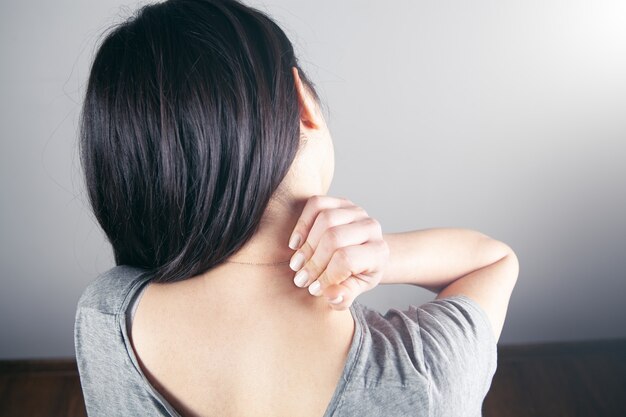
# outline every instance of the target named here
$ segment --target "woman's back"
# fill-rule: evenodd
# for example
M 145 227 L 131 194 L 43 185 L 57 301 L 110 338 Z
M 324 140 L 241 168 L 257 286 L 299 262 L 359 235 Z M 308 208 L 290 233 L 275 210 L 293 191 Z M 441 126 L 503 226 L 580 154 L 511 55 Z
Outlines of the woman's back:
M 269 313 L 252 304 L 215 312 L 206 320 L 180 321 L 181 315 L 170 311 L 174 301 L 166 301 L 161 309 L 158 304 L 166 294 L 157 289 L 138 305 L 134 332 L 139 344 L 164 343 L 161 351 L 152 345 L 152 354 L 139 346 L 138 353 L 163 379 L 165 387 L 159 387 L 155 378 L 146 375 L 131 346 L 129 328 L 133 302 L 143 288 L 156 289 L 145 269 L 121 265 L 106 271 L 88 286 L 78 302 L 75 327 L 76 355 L 86 407 L 90 416 L 145 415 L 173 416 L 190 415 L 176 401 L 176 393 L 185 407 L 203 407 L 202 415 L 257 416 L 280 415 L 385 417 L 426 416 L 480 416 L 482 403 L 491 383 L 497 364 L 496 342 L 488 317 L 479 304 L 464 296 L 453 296 L 400 310 L 392 308 L 383 315 L 354 301 L 348 311 L 354 319 L 353 340 L 342 324 L 323 320 L 320 313 L 316 319 L 304 320 L 299 311 L 285 311 L 281 318 L 262 319 Z M 191 302 L 176 305 L 184 311 L 200 313 L 211 307 Z M 147 331 L 161 319 L 168 334 L 157 328 L 154 334 L 142 337 L 141 330 Z M 208 329 L 198 338 L 198 328 Z M 211 334 L 224 337 L 218 343 Z M 283 365 L 291 369 L 271 369 Z
M 330 402 L 343 371 L 354 332 L 354 320 L 349 310 L 336 312 L 318 298 L 296 288 L 288 277 L 283 291 L 270 298 L 264 295 L 248 296 L 241 291 L 233 293 L 233 282 L 253 281 L 250 276 L 243 277 L 217 271 L 203 281 L 192 279 L 172 284 L 149 284 L 138 301 L 132 328 L 132 343 L 141 366 L 150 381 L 176 409 L 189 416 L 323 416 Z

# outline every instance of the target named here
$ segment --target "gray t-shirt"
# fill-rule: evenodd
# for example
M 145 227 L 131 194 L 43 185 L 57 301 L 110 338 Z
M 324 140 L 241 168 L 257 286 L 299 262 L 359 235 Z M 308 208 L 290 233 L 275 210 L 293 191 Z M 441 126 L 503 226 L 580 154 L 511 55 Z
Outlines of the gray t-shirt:
M 497 366 L 496 342 L 488 317 L 478 303 L 463 295 L 458 295 L 428 302 L 419 306 L 410 305 L 406 310 L 391 308 L 383 315 L 355 301 L 349 309 L 355 320 L 355 331 L 343 372 L 324 416 L 392 417 L 417 416 L 442 417 L 477 417 L 482 415 L 481 408 Z M 88 416 L 181 416 L 149 382 L 140 368 L 129 338 L 129 325 L 139 296 L 151 277 L 144 269 L 123 265 L 114 267 L 102 274 L 87 287 L 78 302 L 74 332 L 76 356 Z

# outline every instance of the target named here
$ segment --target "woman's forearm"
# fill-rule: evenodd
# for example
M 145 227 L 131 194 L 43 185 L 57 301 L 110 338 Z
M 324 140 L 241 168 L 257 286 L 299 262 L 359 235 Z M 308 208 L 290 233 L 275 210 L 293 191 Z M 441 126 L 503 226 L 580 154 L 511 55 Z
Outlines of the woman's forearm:
M 385 274 L 381 280 L 380 284 L 412 284 L 437 292 L 456 280 L 474 271 L 495 263 L 511 252 L 510 246 L 474 230 L 457 228 L 432 228 L 427 229 L 396 233 L 384 233 L 383 237 L 388 245 L 390 254 Z

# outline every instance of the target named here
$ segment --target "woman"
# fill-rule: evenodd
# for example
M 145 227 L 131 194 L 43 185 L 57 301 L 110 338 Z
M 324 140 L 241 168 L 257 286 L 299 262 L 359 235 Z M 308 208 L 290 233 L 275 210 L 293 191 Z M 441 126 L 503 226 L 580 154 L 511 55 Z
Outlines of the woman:
M 277 416 L 478 416 L 496 368 L 496 346 L 518 272 L 517 258 L 509 246 L 473 230 L 445 228 L 383 234 L 380 224 L 352 201 L 326 195 L 333 177 L 334 158 L 332 141 L 314 87 L 299 66 L 289 39 L 267 15 L 233 0 L 170 0 L 142 7 L 131 19 L 115 27 L 100 45 L 91 68 L 81 121 L 81 155 L 90 203 L 113 248 L 116 265 L 89 285 L 78 303 L 75 328 L 76 353 L 88 415 Z M 390 309 L 384 316 L 354 301 L 355 297 L 378 284 L 415 284 L 438 293 L 436 300 L 404 310 Z

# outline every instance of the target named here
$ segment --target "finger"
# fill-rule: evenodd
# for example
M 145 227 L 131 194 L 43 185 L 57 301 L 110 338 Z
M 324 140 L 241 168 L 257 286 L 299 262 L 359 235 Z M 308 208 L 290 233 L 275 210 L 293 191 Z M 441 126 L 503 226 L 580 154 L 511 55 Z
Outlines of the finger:
M 303 244 L 319 212 L 324 209 L 344 207 L 355 205 L 349 200 L 344 198 L 340 198 L 323 195 L 317 195 L 309 198 L 305 204 L 304 208 L 297 221 L 294 229 L 290 237 L 289 246 L 291 249 L 296 250 Z
M 369 241 L 360 245 L 343 247 L 335 251 L 327 267 L 322 273 L 317 280 L 312 283 L 309 287 L 309 292 L 313 295 L 319 296 L 325 293 L 326 288 L 334 284 L 339 284 L 351 276 L 363 274 L 366 278 L 368 274 L 374 274 L 380 271 L 385 266 L 385 254 L 387 246 L 385 242 L 381 240 Z
M 340 305 L 344 305 L 347 299 L 351 297 L 351 293 L 343 286 L 339 284 L 335 284 L 330 286 L 325 289 L 324 295 L 327 301 L 331 307 L 335 307 Z M 347 278 L 344 282 L 348 281 L 351 278 Z
M 371 282 L 363 279 L 358 276 L 351 276 L 339 284 L 333 284 L 327 288 L 324 294 L 331 308 L 335 310 L 345 310 L 349 308 L 357 297 L 363 293 L 370 290 L 376 286 L 376 282 Z
M 301 279 L 296 280 L 296 285 L 303 283 L 302 287 L 318 279 L 322 273 L 327 267 L 334 253 L 340 248 L 357 245 L 367 242 L 374 239 L 378 239 L 379 226 L 377 221 L 369 217 L 365 217 L 348 224 L 343 224 L 326 229 L 315 249 L 314 253 L 308 257 L 309 247 L 307 241 L 301 250 L 305 251 L 305 258 L 309 259 L 298 273 L 299 277 L 306 276 L 306 282 Z M 359 216 L 359 212 L 353 212 L 355 216 Z
M 330 209 L 323 209 L 317 216 L 305 241 L 297 251 L 292 256 L 290 263 L 290 268 L 295 271 L 299 271 L 311 257 L 316 249 L 321 236 L 328 228 L 347 223 L 349 223 L 367 216 L 364 210 L 356 205 L 351 207 Z
M 305 240 L 305 244 L 307 244 L 315 250 L 323 237 L 331 227 L 347 224 L 364 219 L 369 218 L 367 212 L 361 207 L 352 205 L 347 207 L 331 209 L 324 209 L 319 212 Z

